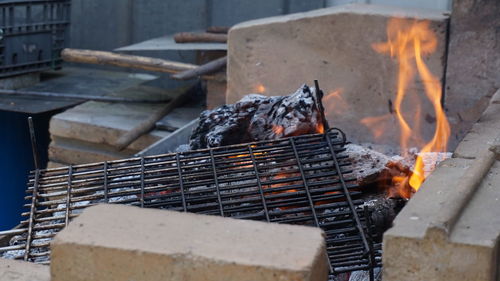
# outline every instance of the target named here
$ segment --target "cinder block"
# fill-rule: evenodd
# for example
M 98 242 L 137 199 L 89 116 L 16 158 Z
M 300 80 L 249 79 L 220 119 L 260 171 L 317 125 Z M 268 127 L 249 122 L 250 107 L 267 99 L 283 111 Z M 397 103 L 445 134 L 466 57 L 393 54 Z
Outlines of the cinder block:
M 292 281 L 309 280 L 327 280 L 328 270 L 323 232 L 317 228 L 267 223 L 168 211 L 148 209 L 119 205 L 99 205 L 87 209 L 56 236 L 52 244 L 51 263 L 51 273 L 52 281 L 73 280 L 154 280 L 227 281 L 231 280 L 246 281 L 288 280 Z
M 50 281 L 50 272 L 48 266 L 31 263 L 27 262 L 19 261 L 4 259 L 0 258 L 0 281 L 14 281 L 12 280 L 21 281 Z
M 291 93 L 303 83 L 312 84 L 316 78 L 326 95 L 340 88 L 340 100 L 336 98 L 324 99 L 327 118 L 332 126 L 338 127 L 345 131 L 350 140 L 360 142 L 373 142 L 374 138 L 368 128 L 359 123 L 365 117 L 387 116 L 387 130 L 377 142 L 399 146 L 399 135 L 397 122 L 391 112 L 390 100 L 394 101 L 398 74 L 398 65 L 395 59 L 386 54 L 379 54 L 372 48 L 372 44 L 387 42 L 387 23 L 390 18 L 397 17 L 430 21 L 430 29 L 436 34 L 438 44 L 436 52 L 424 58 L 432 74 L 441 79 L 444 75 L 446 40 L 448 17 L 441 12 L 433 10 L 413 9 L 374 5 L 355 4 L 322 9 L 309 12 L 255 20 L 236 25 L 229 31 L 228 52 L 228 82 L 227 103 L 234 103 L 247 94 L 251 93 L 264 89 L 263 95 L 282 95 Z M 414 86 L 408 89 L 408 100 L 403 104 L 402 111 L 405 117 L 412 118 L 418 109 L 413 102 L 415 98 L 426 97 L 419 79 Z M 435 125 L 433 108 L 428 102 L 423 104 L 421 115 L 426 117 L 422 125 L 422 135 L 424 139 L 432 138 Z

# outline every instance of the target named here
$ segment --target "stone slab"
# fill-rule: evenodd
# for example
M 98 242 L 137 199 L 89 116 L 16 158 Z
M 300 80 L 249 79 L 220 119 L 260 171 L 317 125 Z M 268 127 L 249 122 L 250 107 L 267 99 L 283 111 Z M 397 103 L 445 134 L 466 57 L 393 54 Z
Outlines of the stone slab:
M 483 110 L 488 106 L 488 100 L 495 91 L 500 88 L 500 32 L 500 1 L 494 0 L 454 0 L 450 25 L 449 48 L 447 66 L 445 100 L 444 104 L 451 122 L 454 135 L 449 144 L 453 147 L 465 136 L 471 127 L 481 115 Z
M 49 146 L 48 151 L 49 160 L 53 162 L 76 165 L 77 164 L 93 163 L 128 158 L 132 156 L 139 151 L 127 149 L 123 151 L 116 151 L 110 146 L 100 144 L 96 144 L 68 139 L 56 137 L 53 136 L 53 138 Z
M 5 259 L 0 259 L 0 281 L 50 281 L 50 273 L 49 266 L 41 265 L 36 264 L 22 261 L 18 261 Z
M 351 141 L 384 143 L 391 145 L 399 145 L 399 134 L 396 120 L 390 113 L 390 100 L 394 101 L 395 96 L 398 65 L 388 54 L 379 54 L 372 48 L 372 44 L 387 41 L 386 29 L 388 20 L 396 16 L 410 19 L 429 20 L 431 29 L 436 33 L 438 45 L 435 53 L 424 58 L 432 73 L 440 79 L 444 76 L 445 56 L 448 16 L 440 11 L 375 5 L 353 4 L 301 13 L 255 20 L 236 25 L 229 31 L 228 52 L 228 80 L 227 103 L 234 103 L 247 94 L 257 92 L 257 85 L 264 85 L 264 95 L 285 95 L 291 93 L 304 83 L 313 84 L 313 79 L 318 79 L 321 88 L 328 94 L 340 88 L 341 94 L 339 99 L 326 97 L 324 100 L 327 117 L 331 126 L 338 127 L 345 131 Z M 375 141 L 368 128 L 360 124 L 361 118 L 386 116 L 387 132 Z M 423 139 L 430 139 L 434 131 L 434 113 L 429 103 L 423 103 L 421 115 L 426 120 L 422 126 Z M 403 105 L 403 111 L 406 117 L 413 116 L 417 109 L 412 99 L 424 96 L 422 83 L 416 83 L 414 87 L 409 89 L 409 99 Z
M 86 209 L 63 230 L 57 234 L 52 243 L 51 264 L 51 281 L 74 280 L 173 280 L 207 281 L 212 280 L 266 281 L 271 280 L 327 280 L 328 270 L 323 232 L 317 228 L 268 223 L 150 209 L 119 205 L 100 205 Z
M 110 103 L 89 101 L 54 116 L 50 122 L 50 133 L 55 136 L 69 139 L 73 139 L 93 143 L 114 146 L 117 140 L 124 134 L 142 123 L 155 111 L 161 110 L 164 104 L 128 103 Z M 179 88 L 174 90 L 168 91 L 158 88 L 140 85 L 116 93 L 116 95 L 125 97 L 158 99 L 164 97 L 168 97 L 175 98 L 185 91 L 185 88 Z M 147 134 L 142 136 L 131 144 L 127 148 L 139 151 L 165 136 L 169 133 L 164 131 L 155 130 Z

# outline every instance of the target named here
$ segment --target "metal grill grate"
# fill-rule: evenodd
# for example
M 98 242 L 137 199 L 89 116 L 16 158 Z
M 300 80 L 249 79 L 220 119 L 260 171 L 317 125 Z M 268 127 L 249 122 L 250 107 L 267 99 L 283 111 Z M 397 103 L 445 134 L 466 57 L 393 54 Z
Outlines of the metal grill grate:
M 26 218 L 17 229 L 0 232 L 0 235 L 16 235 L 11 246 L 0 248 L 0 253 L 8 251 L 11 257 L 41 263 L 49 263 L 50 250 L 49 244 L 54 235 L 85 208 L 98 203 L 118 203 L 150 208 L 158 208 L 211 215 L 272 222 L 308 225 L 321 227 L 326 233 L 327 251 L 331 266 L 332 277 L 337 274 L 357 270 L 372 270 L 380 265 L 380 245 L 372 243 L 366 226 L 371 225 L 357 186 L 344 148 L 345 138 L 341 132 L 334 129 L 325 134 L 308 135 L 284 139 L 229 146 L 178 153 L 35 171 L 31 173 L 26 199 L 30 202 L 25 205 L 29 210 L 23 213 Z

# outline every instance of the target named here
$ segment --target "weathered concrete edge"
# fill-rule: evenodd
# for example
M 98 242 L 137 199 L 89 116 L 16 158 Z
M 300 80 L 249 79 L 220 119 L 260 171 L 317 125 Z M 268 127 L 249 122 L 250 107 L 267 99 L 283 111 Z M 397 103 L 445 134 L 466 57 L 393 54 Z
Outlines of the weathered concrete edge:
M 348 14 L 369 15 L 373 15 L 391 17 L 411 18 L 433 20 L 447 20 L 449 17 L 449 11 L 439 11 L 430 9 L 414 8 L 405 8 L 385 5 L 365 4 L 346 4 L 348 5 L 343 5 L 320 9 L 307 12 L 297 13 L 287 15 L 283 15 L 247 21 L 238 24 L 232 27 L 228 35 L 231 36 L 231 30 L 272 23 L 280 23 L 297 20 L 320 17 L 335 14 Z
M 33 281 L 50 281 L 50 271 L 49 266 L 37 264 L 29 262 L 14 260 L 0 258 L 0 279 L 3 280 Z
M 471 161 L 471 166 L 461 173 L 462 175 L 458 181 L 453 187 L 455 192 L 451 193 L 449 198 L 442 204 L 434 217 L 432 217 L 429 223 L 426 227 L 425 235 L 418 239 L 434 237 L 440 237 L 444 239 L 448 239 L 449 235 L 455 224 L 461 216 L 463 210 L 473 196 L 485 176 L 490 170 L 495 161 L 500 158 L 500 131 L 493 138 L 489 135 L 485 136 L 481 135 L 472 135 L 472 138 L 482 138 L 481 141 L 487 144 L 473 159 L 464 155 L 458 154 L 454 154 L 453 159 L 465 159 Z M 500 96 L 500 89 L 491 98 L 488 108 L 484 112 L 496 112 L 492 107 L 499 106 Z M 387 242 L 393 237 L 400 235 L 403 237 L 411 237 L 402 231 L 398 231 L 397 223 L 391 230 L 384 241 Z M 433 186 L 428 182 L 424 182 L 420 192 L 424 192 L 434 190 L 439 190 L 440 186 Z M 474 143 L 464 142 L 460 145 L 467 150 L 467 146 L 475 145 Z M 489 128 L 490 124 L 485 124 L 478 122 L 477 125 Z M 500 116 L 498 116 L 498 120 L 494 118 L 496 122 L 500 122 Z M 445 164 L 451 161 L 446 160 L 441 163 Z M 412 213 L 408 211 L 401 214 L 402 215 Z M 438 165 L 436 169 L 440 169 L 442 165 Z M 414 239 L 418 237 L 412 236 Z M 455 184 L 450 182 L 449 184 Z
M 477 157 L 469 168 L 464 173 L 460 179 L 458 185 L 454 186 L 455 193 L 454 191 L 446 202 L 436 214 L 429 226 L 426 233 L 426 237 L 429 237 L 439 235 L 446 239 L 460 217 L 462 212 L 470 201 L 479 187 L 484 178 L 489 171 L 495 161 L 496 155 L 493 151 L 488 150 L 483 152 L 483 154 Z M 432 185 L 426 188 L 433 188 Z
M 277 272 L 290 275 L 291 272 L 295 277 L 293 280 L 316 280 L 311 278 L 324 274 L 326 275 L 329 270 L 325 255 L 316 255 L 312 264 L 307 267 L 296 270 L 271 266 L 266 267 L 252 264 L 240 264 L 236 265 L 235 263 L 223 260 L 216 260 L 200 256 L 195 256 L 191 254 L 179 254 L 171 256 L 166 256 L 160 253 L 148 252 L 142 253 L 139 251 L 133 251 L 126 249 L 120 249 L 102 246 L 100 245 L 93 245 L 91 249 L 85 245 L 73 242 L 69 243 L 56 242 L 51 244 L 53 254 L 58 255 L 63 247 L 67 250 L 73 248 L 75 252 L 81 253 L 84 256 L 88 256 L 95 252 L 106 253 L 113 253 L 109 256 L 120 255 L 126 255 L 131 253 L 139 259 L 140 259 L 147 255 L 152 257 L 156 260 L 165 262 L 171 260 L 191 260 L 193 263 L 192 267 L 204 267 L 208 266 L 217 268 L 216 270 L 223 270 L 228 267 L 236 267 L 251 271 L 257 270 L 272 273 L 276 273 Z M 315 265 L 323 269 L 311 272 Z M 326 252 L 326 245 L 323 243 L 321 253 Z M 54 274 L 50 271 L 51 276 Z

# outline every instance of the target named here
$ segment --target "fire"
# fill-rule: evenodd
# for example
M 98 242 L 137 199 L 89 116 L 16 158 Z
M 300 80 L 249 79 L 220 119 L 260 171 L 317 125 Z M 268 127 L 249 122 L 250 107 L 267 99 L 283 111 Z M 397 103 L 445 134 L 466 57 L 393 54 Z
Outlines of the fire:
M 373 117 L 367 117 L 360 120 L 360 123 L 364 125 L 371 130 L 375 140 L 376 140 L 380 139 L 387 130 L 387 126 L 389 123 L 390 118 L 391 120 L 391 114 L 387 114 L 385 115 Z
M 409 140 L 414 136 L 419 134 L 415 130 L 419 128 L 419 122 L 415 119 L 413 129 L 408 120 L 403 116 L 401 107 L 409 87 L 415 82 L 415 78 L 417 74 L 424 86 L 425 94 L 434 107 L 436 119 L 436 128 L 433 138 L 423 146 L 420 153 L 431 152 L 445 152 L 450 134 L 450 127 L 444 111 L 441 104 L 442 94 L 442 87 L 440 81 L 430 71 L 424 61 L 423 56 L 433 53 L 437 46 L 437 38 L 430 28 L 428 21 L 407 20 L 395 18 L 389 21 L 387 30 L 388 42 L 372 44 L 372 46 L 377 52 L 388 54 L 396 58 L 398 65 L 397 94 L 394 103 L 394 114 L 399 124 L 401 132 L 400 137 L 401 150 L 405 152 L 408 148 Z M 409 185 L 417 192 L 425 178 L 423 160 L 421 156 L 418 155 L 413 173 L 409 179 Z M 418 113 L 420 110 L 420 105 L 416 105 Z M 416 119 L 419 119 L 419 114 L 416 114 Z
M 280 125 L 273 125 L 272 127 L 272 131 L 277 135 L 281 136 L 282 135 L 284 131 L 284 127 Z
M 257 93 L 262 94 L 266 92 L 266 88 L 263 84 L 259 84 L 255 86 L 254 91 Z
M 348 109 L 348 104 L 344 98 L 342 97 L 343 89 L 340 88 L 328 93 L 328 94 L 324 96 L 323 100 L 323 104 L 327 106 L 327 110 L 330 112 L 335 112 L 341 114 L 345 113 Z
M 324 131 L 324 127 L 323 123 L 318 123 L 316 126 L 316 132 L 322 134 L 323 134 L 325 130 Z

